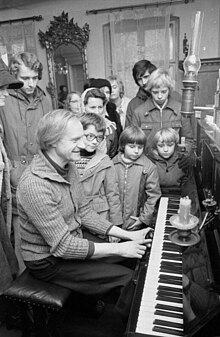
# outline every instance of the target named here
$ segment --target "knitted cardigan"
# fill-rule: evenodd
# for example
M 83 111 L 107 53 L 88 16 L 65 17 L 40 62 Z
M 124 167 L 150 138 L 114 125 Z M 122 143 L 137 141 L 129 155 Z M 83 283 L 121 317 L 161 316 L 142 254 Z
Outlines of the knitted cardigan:
M 19 183 L 17 192 L 18 210 L 21 226 L 22 250 L 22 254 L 25 261 L 32 261 L 42 259 L 52 255 L 66 259 L 84 259 L 88 257 L 88 254 L 93 243 L 83 238 L 82 230 L 82 226 L 99 234 L 108 235 L 108 232 L 112 226 L 110 222 L 102 218 L 90 208 L 84 194 L 77 170 L 74 164 L 69 164 L 69 170 L 67 180 L 64 179 L 49 162 L 40 150 L 28 168 L 24 172 Z

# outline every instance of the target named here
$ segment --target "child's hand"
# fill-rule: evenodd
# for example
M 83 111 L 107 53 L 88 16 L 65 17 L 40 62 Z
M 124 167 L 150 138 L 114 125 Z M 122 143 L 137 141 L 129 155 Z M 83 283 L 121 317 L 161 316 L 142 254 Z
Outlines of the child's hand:
M 126 229 L 130 230 L 134 231 L 132 230 L 137 230 L 141 228 L 143 224 L 139 219 L 139 218 L 134 216 L 130 216 L 131 220 L 132 219 L 136 221 Z
M 184 155 L 186 154 L 182 155 L 179 159 L 178 165 L 180 169 L 185 170 L 186 170 L 190 167 L 191 163 L 191 159 L 189 155 Z
M 99 143 L 98 148 L 98 149 L 104 153 L 107 153 L 107 150 L 106 139 L 105 137 L 101 143 Z
M 106 131 L 105 135 L 107 136 L 113 133 L 113 129 L 116 130 L 116 125 L 113 121 L 109 126 L 106 126 Z

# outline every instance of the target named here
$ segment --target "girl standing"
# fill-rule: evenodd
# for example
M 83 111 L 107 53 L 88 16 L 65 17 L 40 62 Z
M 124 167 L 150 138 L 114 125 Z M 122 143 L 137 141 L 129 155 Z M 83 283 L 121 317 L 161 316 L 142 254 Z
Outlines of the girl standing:
M 119 183 L 119 193 L 122 206 L 123 222 L 123 228 L 130 230 L 136 229 L 140 227 L 149 225 L 152 219 L 155 207 L 156 204 L 161 195 L 159 183 L 159 179 L 156 167 L 144 154 L 146 143 L 146 137 L 143 131 L 139 127 L 133 126 L 128 126 L 122 133 L 119 140 L 119 154 L 113 159 Z

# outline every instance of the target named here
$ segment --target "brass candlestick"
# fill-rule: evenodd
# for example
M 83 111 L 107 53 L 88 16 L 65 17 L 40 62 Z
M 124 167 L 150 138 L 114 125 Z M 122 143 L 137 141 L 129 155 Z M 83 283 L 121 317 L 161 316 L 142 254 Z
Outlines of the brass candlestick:
M 170 217 L 170 221 L 171 225 L 175 227 L 177 229 L 170 233 L 170 240 L 174 242 L 176 244 L 183 246 L 190 246 L 196 244 L 200 239 L 199 235 L 193 231 L 197 225 L 199 221 L 197 217 L 190 214 L 191 206 L 191 200 L 187 195 L 186 197 L 180 198 L 180 202 L 179 207 L 178 214 L 174 215 Z
M 170 217 L 170 223 L 177 229 L 170 233 L 169 237 L 171 241 L 178 245 L 183 246 L 191 246 L 196 244 L 200 241 L 200 237 L 197 233 L 192 230 L 195 229 L 198 224 L 199 220 L 197 217 L 190 214 L 189 216 L 189 220 L 187 224 L 182 224 L 180 221 L 179 213 Z

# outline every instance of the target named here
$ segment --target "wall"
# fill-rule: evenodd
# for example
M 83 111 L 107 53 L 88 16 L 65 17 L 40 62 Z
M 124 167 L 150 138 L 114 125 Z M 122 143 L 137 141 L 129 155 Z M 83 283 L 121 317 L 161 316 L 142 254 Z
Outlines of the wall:
M 36 15 L 42 15 L 44 20 L 40 22 L 36 22 L 36 38 L 38 39 L 37 34 L 39 30 L 46 31 L 50 21 L 55 16 L 59 16 L 63 10 L 69 13 L 69 19 L 73 17 L 76 22 L 82 27 L 86 21 L 90 26 L 91 32 L 87 50 L 88 62 L 88 67 L 89 77 L 102 77 L 105 75 L 104 62 L 104 54 L 102 25 L 108 22 L 108 13 L 104 13 L 95 15 L 86 15 L 86 10 L 105 8 L 134 4 L 134 1 L 128 0 L 58 0 L 30 1 L 20 7 L 18 0 L 10 0 L 10 9 L 0 9 L 0 21 L 9 20 Z M 172 5 L 171 14 L 180 17 L 180 41 L 182 41 L 185 32 L 189 40 L 191 35 L 191 22 L 194 17 L 196 10 L 204 11 L 204 18 L 201 42 L 201 47 L 200 58 L 212 58 L 220 56 L 220 4 L 219 0 L 196 0 L 191 4 L 184 4 Z M 46 58 L 45 51 L 38 42 L 38 56 L 46 67 Z M 41 84 L 44 89 L 48 82 L 48 77 L 45 71 Z M 135 0 L 135 4 L 139 4 L 153 2 L 157 2 L 154 0 Z M 182 47 L 180 44 L 180 59 L 183 59 Z

